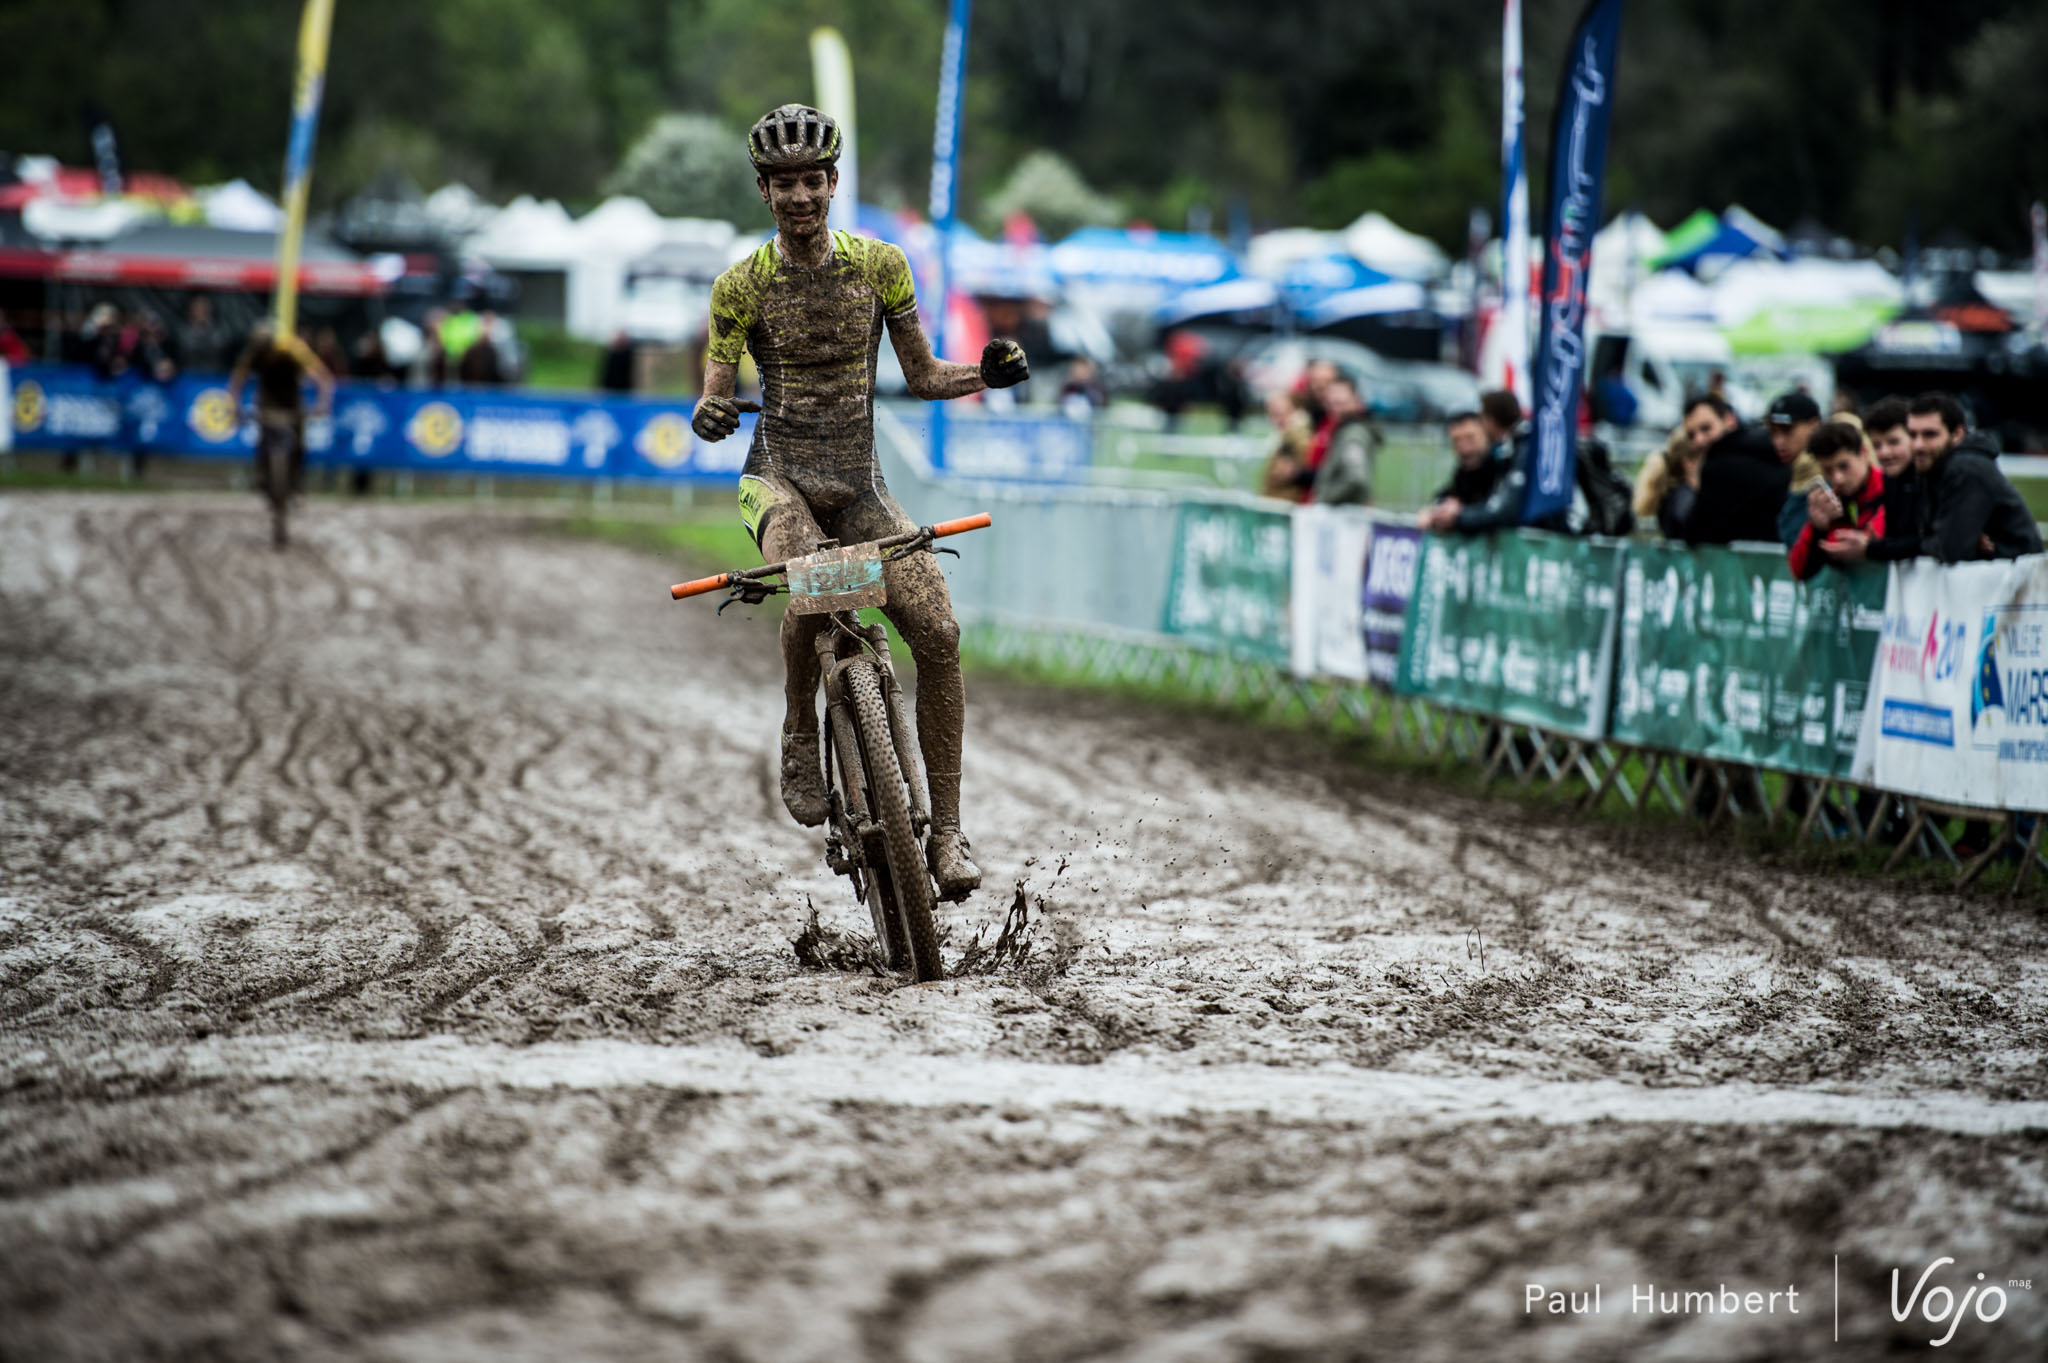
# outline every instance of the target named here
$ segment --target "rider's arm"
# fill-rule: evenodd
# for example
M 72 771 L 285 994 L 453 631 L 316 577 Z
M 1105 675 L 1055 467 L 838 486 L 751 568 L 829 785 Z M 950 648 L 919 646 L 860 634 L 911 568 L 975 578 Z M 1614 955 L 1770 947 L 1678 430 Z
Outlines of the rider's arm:
M 315 408 L 316 413 L 330 410 L 337 384 L 332 373 L 310 348 L 304 348 L 302 365 L 307 376 L 312 379 L 318 392 Z
M 238 357 L 231 373 L 227 389 L 229 402 L 232 409 L 239 414 L 241 394 L 249 375 L 252 364 L 253 346 L 244 349 Z
M 912 396 L 922 400 L 942 400 L 965 396 L 983 391 L 986 387 L 979 365 L 945 361 L 934 356 L 915 309 L 888 317 L 890 338 Z

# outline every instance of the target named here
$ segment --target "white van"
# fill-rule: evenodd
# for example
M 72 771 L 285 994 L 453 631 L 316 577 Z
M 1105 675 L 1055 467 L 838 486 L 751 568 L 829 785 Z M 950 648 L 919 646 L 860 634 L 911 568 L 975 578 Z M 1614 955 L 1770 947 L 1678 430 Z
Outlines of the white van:
M 1715 386 L 1715 380 L 1735 411 L 1747 420 L 1761 416 L 1765 400 L 1738 373 L 1737 362 L 1727 338 L 1711 325 L 1665 325 L 1618 332 L 1595 331 L 1589 336 L 1591 360 L 1586 371 L 1589 385 L 1597 396 L 1601 382 L 1617 372 L 1636 405 L 1631 425 L 1665 431 L 1681 423 L 1685 399 Z

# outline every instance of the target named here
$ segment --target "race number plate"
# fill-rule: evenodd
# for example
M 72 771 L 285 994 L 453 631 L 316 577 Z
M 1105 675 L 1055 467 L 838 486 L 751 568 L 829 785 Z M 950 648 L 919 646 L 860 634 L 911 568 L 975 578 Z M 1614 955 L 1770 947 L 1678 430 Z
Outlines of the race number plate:
M 793 614 L 806 615 L 883 606 L 887 600 L 880 551 L 871 543 L 841 548 L 828 549 L 789 561 L 786 578 Z

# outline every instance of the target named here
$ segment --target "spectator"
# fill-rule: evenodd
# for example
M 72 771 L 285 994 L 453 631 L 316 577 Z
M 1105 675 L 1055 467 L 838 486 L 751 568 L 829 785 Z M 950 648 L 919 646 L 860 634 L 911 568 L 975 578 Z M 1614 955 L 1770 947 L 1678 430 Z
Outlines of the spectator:
M 338 334 L 333 326 L 323 324 L 318 329 L 311 332 L 309 347 L 335 379 L 347 378 L 351 372 L 347 353 L 340 343 Z M 302 328 L 302 340 L 307 336 Z
M 1806 393 L 1794 390 L 1777 398 L 1768 409 L 1766 423 L 1776 455 L 1789 468 L 1789 490 L 1778 516 L 1778 539 L 1789 548 L 1806 522 L 1806 498 L 1812 491 L 1825 485 L 1818 463 L 1807 450 L 1807 442 L 1821 423 L 1821 412 L 1817 403 Z
M 1528 476 L 1529 426 L 1512 391 L 1492 390 L 1481 395 L 1479 414 L 1491 456 L 1501 467 L 1488 496 L 1479 504 L 1461 506 L 1448 528 L 1464 534 L 1488 533 L 1521 524 Z M 1537 528 L 1569 531 L 1568 515 L 1560 513 L 1535 523 Z
M 1282 390 L 1269 395 L 1267 412 L 1275 434 L 1275 443 L 1264 468 L 1261 489 L 1263 495 L 1296 502 L 1303 500 L 1312 477 L 1308 463 L 1308 448 L 1314 434 L 1306 397 L 1289 390 Z
M 1449 531 L 1457 528 L 1460 515 L 1468 508 L 1484 506 L 1506 469 L 1506 462 L 1497 457 L 1485 424 L 1477 410 L 1454 414 L 1445 425 L 1456 463 L 1451 480 L 1437 493 L 1431 506 L 1420 513 L 1417 523 L 1425 530 Z
M 403 375 L 391 362 L 379 328 L 373 327 L 363 332 L 349 361 L 348 373 L 357 378 L 387 388 L 394 386 Z
M 440 333 L 442 347 L 451 365 L 458 365 L 465 354 L 483 332 L 483 319 L 466 299 L 458 302 L 454 311 L 445 314 Z
M 1064 414 L 1071 419 L 1085 421 L 1106 404 L 1106 392 L 1100 380 L 1098 369 L 1093 359 L 1086 356 L 1078 356 L 1069 363 L 1064 381 L 1058 393 L 1058 403 Z
M 29 348 L 9 322 L 4 312 L 0 312 L 0 362 L 15 366 L 30 363 L 32 356 Z
M 1809 492 L 1808 519 L 1788 552 L 1793 575 L 1801 580 L 1816 576 L 1823 564 L 1825 547 L 1831 538 L 1846 529 L 1854 529 L 1871 539 L 1881 539 L 1885 533 L 1885 477 L 1882 468 L 1876 464 L 1862 430 L 1851 422 L 1838 420 L 1821 424 L 1809 439 L 1808 450 L 1821 466 L 1825 485 Z
M 409 382 L 412 387 L 439 388 L 447 386 L 449 378 L 449 355 L 444 344 L 443 334 L 448 315 L 444 309 L 432 308 L 424 317 L 422 326 L 423 342 L 412 366 Z
M 1920 555 L 1924 541 L 1924 480 L 1915 464 L 1911 436 L 1907 429 L 1908 405 L 1904 398 L 1887 397 L 1872 405 L 1864 417 L 1864 431 L 1884 480 L 1884 527 L 1882 535 L 1854 544 L 1838 536 L 1835 546 L 1827 549 L 1830 558 L 1841 563 L 1868 560 L 1874 562 L 1903 561 Z
M 1664 448 L 1650 454 L 1639 469 L 1631 500 L 1631 509 L 1638 525 L 1663 527 L 1668 508 L 1674 515 L 1688 505 L 1697 487 L 1701 453 L 1685 426 L 1681 425 L 1671 433 Z
M 133 350 L 139 339 L 139 332 L 124 323 L 115 305 L 104 301 L 93 308 L 79 334 L 87 362 L 91 364 L 98 378 L 107 381 L 120 377 L 128 371 Z
M 1961 404 L 1947 393 L 1931 392 L 1914 399 L 1909 405 L 1907 427 L 1913 443 L 1915 463 L 1923 477 L 1923 522 L 1927 530 L 1921 552 L 1945 563 L 1985 559 L 2008 559 L 2041 552 L 2044 544 L 2030 510 L 1996 463 L 2000 447 L 1990 433 L 1970 430 Z
M 177 340 L 182 369 L 189 374 L 213 374 L 225 372 L 228 365 L 229 338 L 214 318 L 212 302 L 207 295 L 194 295 L 188 302 L 185 319 L 179 330 Z
M 458 365 L 458 377 L 463 384 L 471 386 L 500 386 L 506 382 L 505 367 L 495 335 L 497 318 L 493 312 L 487 310 L 478 315 L 478 326 L 475 336 L 464 349 Z
M 154 382 L 167 383 L 176 376 L 178 369 L 175 346 L 162 319 L 153 310 L 136 314 L 135 323 L 137 338 L 131 354 L 132 366 L 141 376 Z
M 1324 397 L 1333 425 L 1328 445 L 1313 471 L 1309 500 L 1320 505 L 1370 505 L 1376 441 L 1364 402 L 1351 378 L 1341 376 L 1326 387 Z
M 1703 436 L 1707 441 L 1699 471 L 1699 486 L 1684 513 L 1670 518 L 1683 539 L 1694 545 L 1778 541 L 1777 522 L 1790 485 L 1790 469 L 1763 428 L 1740 423 L 1724 399 L 1710 393 L 1694 400 L 1686 414 L 1687 428 L 1698 445 Z
M 631 338 L 624 329 L 615 332 L 602 358 L 598 382 L 600 389 L 607 392 L 630 393 L 634 387 L 634 348 Z

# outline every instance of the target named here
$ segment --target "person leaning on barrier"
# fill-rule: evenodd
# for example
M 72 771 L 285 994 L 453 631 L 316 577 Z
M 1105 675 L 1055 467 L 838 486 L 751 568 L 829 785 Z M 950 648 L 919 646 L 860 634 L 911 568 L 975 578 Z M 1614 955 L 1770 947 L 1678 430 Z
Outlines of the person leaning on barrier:
M 1638 524 L 1643 526 L 1660 525 L 1663 513 L 1675 490 L 1685 488 L 1688 496 L 1697 484 L 1699 455 L 1687 430 L 1682 425 L 1671 432 L 1664 447 L 1649 454 L 1639 467 L 1632 491 L 1631 509 Z
M 1322 397 L 1335 422 L 1320 462 L 1315 466 L 1308 500 L 1319 505 L 1370 505 L 1377 439 L 1369 417 L 1369 412 L 1353 380 L 1342 375 L 1327 384 Z
M 1488 496 L 1479 504 L 1462 506 L 1451 523 L 1441 528 L 1464 534 L 1482 534 L 1520 525 L 1528 477 L 1527 468 L 1531 429 L 1513 392 L 1493 389 L 1481 395 L 1479 413 L 1492 458 L 1500 462 L 1502 468 Z M 1564 531 L 1569 528 L 1565 513 L 1557 513 L 1536 523 L 1536 528 Z
M 1302 500 L 1307 488 L 1300 475 L 1308 466 L 1308 448 L 1314 433 L 1314 424 L 1308 410 L 1306 397 L 1291 391 L 1281 390 L 1269 395 L 1267 402 L 1268 417 L 1274 429 L 1275 441 L 1262 473 L 1261 491 L 1264 496 L 1295 502 Z
M 1807 448 L 1809 439 L 1823 422 L 1819 404 L 1807 393 L 1795 391 L 1780 395 L 1768 409 L 1765 422 L 1778 457 L 1789 468 L 1790 484 L 1788 494 L 1781 505 L 1777 519 L 1778 539 L 1789 548 L 1806 522 L 1808 495 L 1825 485 L 1818 463 Z
M 1695 545 L 1778 541 L 1777 517 L 1787 495 L 1792 473 L 1761 426 L 1740 423 L 1725 400 L 1710 394 L 1695 399 L 1685 414 L 1689 431 L 1697 424 L 1710 434 L 1700 467 L 1698 487 L 1682 516 L 1674 516 L 1666 532 Z
M 2013 558 L 2042 551 L 2042 539 L 2030 509 L 1996 464 L 1998 445 L 1988 433 L 1970 431 L 1961 404 L 1947 393 L 1931 392 L 1911 401 L 1907 419 L 1921 491 L 1915 540 L 1911 544 L 1917 553 L 1945 563 Z M 1840 548 L 1829 555 L 1850 561 L 1871 557 L 1871 538 L 1844 531 Z M 1911 556 L 1884 539 L 1882 553 Z
M 1456 464 L 1450 481 L 1436 493 L 1432 505 L 1418 514 L 1418 525 L 1425 530 L 1447 531 L 1457 529 L 1459 516 L 1467 509 L 1483 506 L 1506 471 L 1506 462 L 1496 456 L 1496 450 L 1479 411 L 1466 411 L 1451 416 L 1445 426 Z
M 1808 439 L 1808 450 L 1822 470 L 1823 485 L 1808 492 L 1806 522 L 1787 553 L 1793 576 L 1803 580 L 1817 575 L 1825 562 L 1824 548 L 1835 535 L 1852 528 L 1875 540 L 1885 534 L 1884 477 L 1860 428 L 1843 419 L 1820 424 Z
M 1876 402 L 1863 414 L 1864 432 L 1883 477 L 1884 533 L 1853 542 L 1840 538 L 1828 557 L 1839 562 L 1867 561 L 1882 562 L 1904 561 L 1921 555 L 1924 544 L 1924 481 L 1914 461 L 1911 435 L 1907 429 L 1908 403 L 1901 397 L 1887 397 Z

